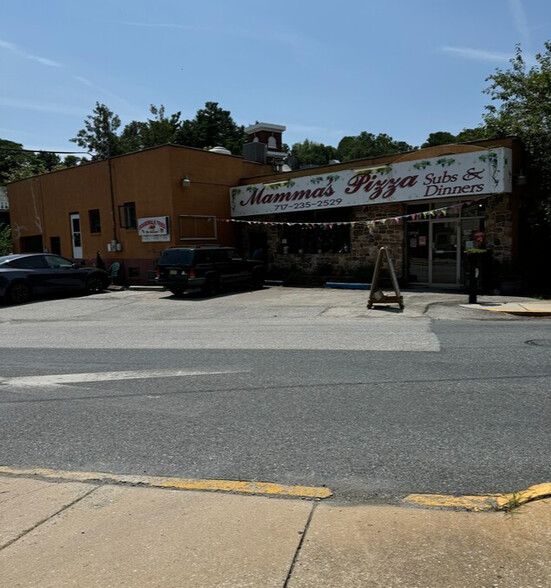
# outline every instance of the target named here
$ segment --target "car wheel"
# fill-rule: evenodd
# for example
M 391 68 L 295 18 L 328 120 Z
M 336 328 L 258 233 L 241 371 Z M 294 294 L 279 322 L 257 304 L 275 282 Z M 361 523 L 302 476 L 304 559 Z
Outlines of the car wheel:
M 107 285 L 105 281 L 100 276 L 96 276 L 92 275 L 88 280 L 87 284 L 86 289 L 89 294 L 94 294 L 102 292 L 106 289 Z
M 212 277 L 207 277 L 205 282 L 202 287 L 201 291 L 204 296 L 214 296 L 218 291 L 219 287 L 216 278 Z
M 169 290 L 173 295 L 177 296 L 181 296 L 183 293 L 183 289 L 179 288 L 169 288 Z
M 16 283 L 11 286 L 8 292 L 6 297 L 8 301 L 12 304 L 20 304 L 28 302 L 31 298 L 31 289 L 26 284 L 22 283 Z
M 262 289 L 262 288 L 264 284 L 264 277 L 263 272 L 257 272 L 252 275 L 251 283 L 251 287 L 253 290 L 257 290 Z

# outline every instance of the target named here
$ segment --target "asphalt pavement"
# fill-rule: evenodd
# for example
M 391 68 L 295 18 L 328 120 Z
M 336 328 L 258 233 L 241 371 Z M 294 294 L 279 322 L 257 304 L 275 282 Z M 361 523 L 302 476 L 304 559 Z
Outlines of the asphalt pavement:
M 399 504 L 341 504 L 334 502 L 329 488 L 254 484 L 225 480 L 134 477 L 94 472 L 15 469 L 4 463 L 0 470 L 0 582 L 3 586 L 54 587 L 138 586 L 201 587 L 371 587 L 545 587 L 551 585 L 551 499 L 551 475 L 529 491 L 479 496 L 409 495 Z M 404 311 L 390 303 L 366 309 L 367 294 L 317 289 L 271 289 L 252 297 L 244 297 L 243 311 L 263 319 L 270 313 L 281 312 L 293 321 L 292 308 L 316 308 L 316 315 L 332 321 L 385 315 L 396 321 L 428 317 L 434 320 L 550 321 L 551 303 L 527 298 L 480 296 L 478 305 L 468 305 L 465 294 L 404 292 Z M 32 313 L 46 320 L 43 306 L 0 308 L 0 324 L 24 326 L 25 319 L 32 330 Z M 118 302 L 133 292 L 113 292 L 105 296 L 117 313 Z M 68 300 L 66 306 L 78 323 L 78 300 Z M 31 333 L 26 333 L 25 346 L 29 344 Z

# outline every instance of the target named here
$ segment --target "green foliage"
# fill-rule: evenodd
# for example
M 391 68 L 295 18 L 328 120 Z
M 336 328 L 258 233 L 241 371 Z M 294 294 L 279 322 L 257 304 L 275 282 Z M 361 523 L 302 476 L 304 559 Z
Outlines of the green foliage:
M 295 143 L 292 147 L 292 153 L 297 158 L 299 167 L 309 165 L 327 165 L 330 160 L 337 158 L 337 150 L 331 146 L 327 146 L 322 143 L 317 143 L 307 139 L 300 143 Z
M 468 142 L 491 138 L 488 133 L 488 130 L 485 126 L 481 125 L 474 128 L 464 128 L 459 134 L 455 135 L 446 131 L 441 131 L 430 133 L 426 141 L 420 146 L 423 148 L 446 144 Z
M 437 131 L 429 134 L 427 141 L 420 146 L 423 148 L 430 147 L 444 144 L 455 143 L 457 139 L 456 140 L 456 136 L 451 133 L 443 131 Z
M 93 154 L 92 159 L 103 159 L 112 156 L 170 143 L 205 149 L 217 146 L 223 146 L 235 154 L 241 154 L 243 145 L 246 140 L 246 134 L 243 127 L 234 122 L 229 111 L 224 110 L 215 102 L 206 102 L 205 108 L 198 110 L 193 120 L 181 120 L 181 112 L 166 115 L 164 106 L 150 105 L 150 111 L 153 116 L 145 121 L 132 121 L 125 126 L 120 134 L 117 133 L 122 121 L 104 104 L 97 103 L 92 114 L 86 117 L 83 127 L 71 141 Z
M 11 230 L 8 225 L 0 225 L 0 255 L 6 255 L 12 253 Z
M 545 51 L 536 55 L 536 63 L 528 69 L 521 48 L 517 45 L 515 57 L 510 60 L 510 68 L 504 71 L 498 68 L 487 80 L 491 82 L 489 87 L 484 91 L 497 104 L 487 105 L 484 119 L 488 134 L 495 137 L 516 136 L 521 138 L 532 159 L 533 166 L 529 173 L 535 181 L 532 185 L 537 192 L 537 209 L 551 224 L 551 159 L 549 155 L 551 151 L 551 42 L 545 42 Z
M 40 152 L 24 151 L 22 144 L 0 139 L 0 186 L 9 182 L 23 179 L 37 175 L 76 165 L 86 160 L 73 156 L 68 156 L 62 161 L 60 157 L 56 154 L 51 152 Z
M 111 111 L 106 105 L 96 102 L 92 115 L 88 115 L 84 123 L 84 129 L 79 130 L 76 136 L 70 140 L 89 152 L 92 156 L 92 160 L 103 159 L 123 153 L 123 148 L 117 132 L 121 124 L 120 118 Z
M 337 147 L 337 158 L 342 161 L 350 161 L 355 159 L 373 157 L 382 155 L 386 155 L 414 150 L 415 148 L 407 143 L 402 141 L 397 141 L 388 135 L 383 133 L 376 135 L 363 131 L 357 136 L 347 136 L 342 138 Z
M 120 136 L 120 146 L 123 152 L 130 152 L 166 144 L 176 142 L 180 128 L 180 121 L 181 111 L 166 117 L 165 114 L 165 108 L 162 104 L 159 108 L 154 105 L 150 105 L 150 112 L 155 117 L 144 122 L 136 121 L 132 121 L 125 126 Z
M 206 102 L 205 108 L 198 110 L 193 120 L 182 121 L 174 142 L 183 145 L 200 148 L 212 148 L 218 146 L 224 147 L 234 154 L 241 155 L 243 145 L 247 138 L 243 126 L 237 125 L 231 116 L 230 112 L 219 107 L 217 102 Z
M 485 126 L 481 125 L 473 128 L 464 128 L 456 137 L 456 142 L 468 142 L 481 140 L 491 138 Z
M 21 144 L 6 140 L 0 138 L 0 186 L 8 182 L 12 179 L 12 175 L 18 170 L 22 168 L 26 168 L 30 165 L 34 158 L 34 153 L 25 152 Z

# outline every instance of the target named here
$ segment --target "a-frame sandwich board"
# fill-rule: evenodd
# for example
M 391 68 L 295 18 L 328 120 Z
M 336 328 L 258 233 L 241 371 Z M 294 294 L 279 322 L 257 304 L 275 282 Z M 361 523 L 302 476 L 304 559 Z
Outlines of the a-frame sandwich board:
M 389 253 L 386 247 L 381 247 L 378 252 L 375 268 L 371 285 L 370 293 L 367 305 L 368 310 L 372 308 L 374 304 L 378 304 L 399 303 L 400 310 L 404 308 L 403 296 L 400 291 L 392 261 Z M 395 295 L 387 295 L 378 287 L 383 261 L 383 257 L 386 259 Z

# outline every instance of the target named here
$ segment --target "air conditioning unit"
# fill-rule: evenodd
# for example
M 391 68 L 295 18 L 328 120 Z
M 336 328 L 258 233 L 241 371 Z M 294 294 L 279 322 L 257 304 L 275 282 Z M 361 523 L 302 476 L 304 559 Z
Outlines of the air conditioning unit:
M 256 162 L 261 163 L 266 163 L 267 153 L 267 145 L 263 143 L 259 142 L 251 142 L 243 145 L 243 156 L 246 161 Z

